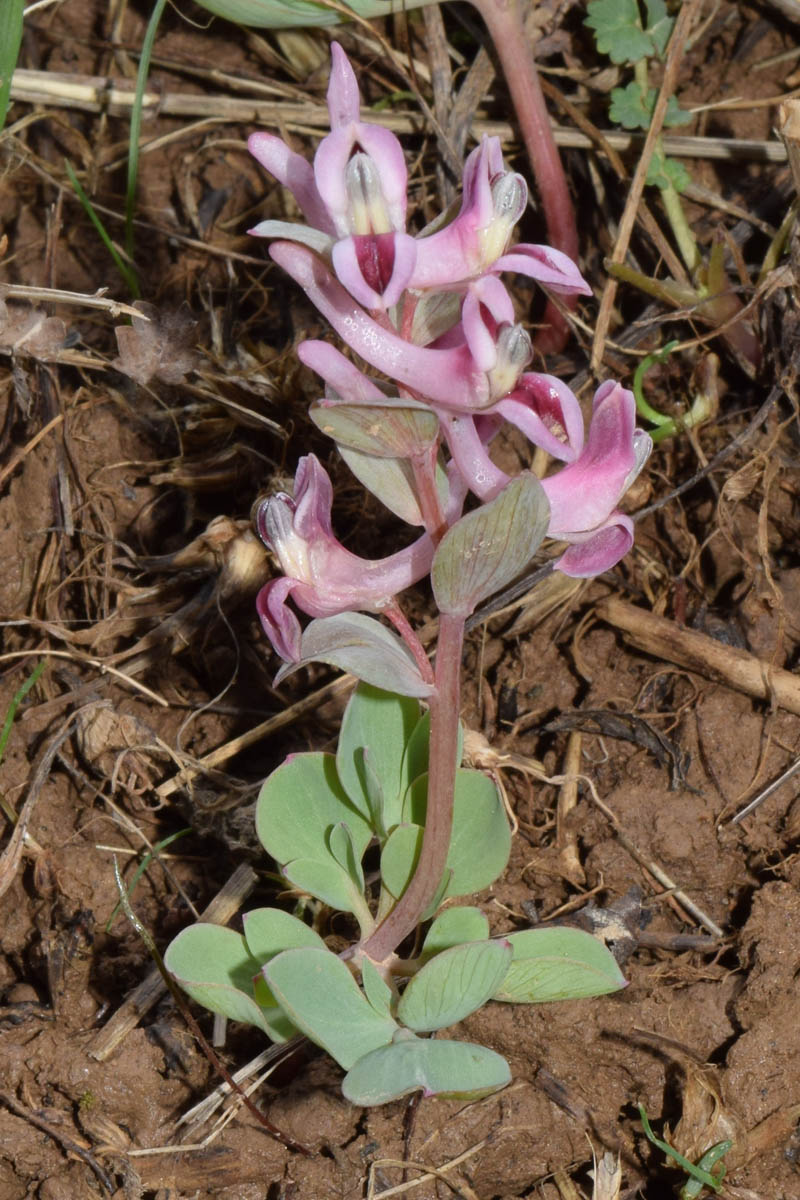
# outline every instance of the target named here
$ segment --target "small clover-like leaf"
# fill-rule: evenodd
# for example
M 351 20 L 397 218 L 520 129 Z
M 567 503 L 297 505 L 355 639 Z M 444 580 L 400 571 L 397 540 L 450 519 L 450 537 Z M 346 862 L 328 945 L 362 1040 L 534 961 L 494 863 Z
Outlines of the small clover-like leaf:
M 653 39 L 643 30 L 637 0 L 593 0 L 587 6 L 586 25 L 593 30 L 598 51 L 609 56 L 614 64 L 635 63 L 651 54 L 654 48 Z
M 312 620 L 302 633 L 299 660 L 283 665 L 274 682 L 279 682 L 298 669 L 313 662 L 323 662 L 348 672 L 378 688 L 408 696 L 426 697 L 432 694 L 434 688 L 424 680 L 413 657 L 399 638 L 377 620 L 357 612 L 347 612 L 336 615 Z
M 624 987 L 626 982 L 613 956 L 603 943 L 585 931 L 563 927 L 524 930 L 507 936 L 515 955 L 503 982 L 492 998 L 501 1001 L 519 1003 L 538 1003 L 602 995 Z
M 430 1032 L 456 1023 L 481 1007 L 498 989 L 511 963 L 513 950 L 507 941 L 480 941 L 452 947 L 434 956 L 409 982 L 398 1004 L 397 1013 L 399 1022 L 416 1032 Z
M 691 182 L 690 175 L 681 163 L 671 158 L 666 157 L 662 152 L 656 151 L 653 155 L 647 172 L 647 184 L 664 189 L 672 187 L 679 193 L 683 192 Z
M 342 1086 L 343 1095 L 352 1103 L 364 1106 L 378 1105 L 419 1090 L 426 1096 L 436 1095 L 461 1099 L 477 1099 L 500 1089 L 510 1082 L 510 1070 L 505 1059 L 487 1048 L 470 1043 L 401 1037 L 390 1045 L 376 1050 L 356 1062 L 345 1077 Z
M 469 906 L 445 908 L 432 923 L 425 938 L 422 949 L 422 957 L 426 959 L 456 945 L 487 940 L 489 936 L 489 921 L 479 909 Z
M 649 129 L 656 94 L 654 89 L 649 90 L 646 96 L 637 82 L 633 80 L 624 87 L 613 88 L 610 98 L 609 116 L 612 121 L 626 129 Z
M 313 1041 L 322 1047 L 346 1070 L 371 1051 L 389 1043 L 398 1027 L 392 1018 L 376 1011 L 359 988 L 346 965 L 331 951 L 309 947 L 285 951 L 274 958 L 264 969 L 264 976 L 282 1008 L 293 1023 Z
M 664 0 L 644 0 L 647 17 L 646 33 L 651 39 L 655 53 L 660 57 L 664 55 L 674 24 L 674 18 L 669 16 Z
M 637 82 L 633 81 L 623 88 L 612 89 L 609 115 L 613 121 L 627 129 L 649 129 L 658 94 L 655 88 L 649 88 L 645 94 Z M 676 126 L 683 125 L 691 121 L 691 114 L 681 109 L 674 96 L 669 97 L 664 119 L 664 126 Z

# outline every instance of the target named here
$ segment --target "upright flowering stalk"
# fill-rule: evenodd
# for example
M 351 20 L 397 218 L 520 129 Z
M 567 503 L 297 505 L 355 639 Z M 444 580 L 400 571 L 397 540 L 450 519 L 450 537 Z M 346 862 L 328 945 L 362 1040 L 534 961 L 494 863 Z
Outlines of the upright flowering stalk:
M 258 528 L 284 574 L 264 587 L 257 602 L 262 624 L 286 671 L 316 659 L 333 663 L 382 688 L 425 698 L 430 708 L 430 752 L 425 830 L 417 868 L 394 906 L 373 925 L 363 911 L 360 954 L 384 969 L 440 891 L 450 843 L 460 702 L 460 666 L 465 622 L 479 604 L 523 572 L 546 535 L 563 545 L 552 557 L 553 568 L 574 576 L 594 576 L 612 567 L 632 547 L 633 525 L 617 505 L 650 454 L 650 438 L 635 427 L 635 397 L 612 380 L 597 389 L 587 431 L 580 404 L 568 387 L 550 375 L 527 371 L 532 347 L 501 278 L 504 272 L 523 274 L 564 297 L 591 294 L 573 261 L 558 249 L 513 242 L 514 227 L 528 200 L 525 181 L 505 168 L 498 139 L 484 138 L 465 161 L 461 212 L 428 237 L 406 229 L 406 165 L 395 135 L 361 120 L 357 80 L 343 50 L 334 43 L 328 100 L 331 128 L 310 164 L 273 135 L 256 132 L 248 143 L 257 160 L 292 193 L 307 223 L 261 222 L 251 233 L 274 239 L 270 256 L 300 285 L 337 335 L 378 376 L 367 375 L 330 343 L 302 342 L 298 355 L 324 379 L 325 393 L 312 405 L 311 418 L 335 443 L 351 470 L 391 511 L 422 532 L 406 548 L 377 561 L 363 560 L 336 540 L 331 523 L 332 486 L 314 455 L 300 460 L 293 495 L 274 495 L 259 507 Z M 506 422 L 561 465 L 540 481 L 527 470 L 512 479 L 491 458 L 491 443 Z M 439 613 L 439 643 L 433 668 L 396 597 L 429 573 Z M 303 631 L 289 600 L 313 619 Z M 479 503 L 462 516 L 468 491 Z

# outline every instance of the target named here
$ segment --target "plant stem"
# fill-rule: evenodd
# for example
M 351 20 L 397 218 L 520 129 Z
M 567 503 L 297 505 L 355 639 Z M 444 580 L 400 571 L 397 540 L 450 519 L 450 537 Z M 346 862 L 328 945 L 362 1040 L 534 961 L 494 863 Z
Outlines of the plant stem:
M 520 0 L 471 0 L 484 20 L 500 61 L 532 168 L 545 220 L 550 243 L 573 259 L 577 259 L 579 243 L 573 206 L 559 154 L 553 136 L 549 117 L 534 60 L 525 30 L 520 8 Z M 553 352 L 563 347 L 569 334 L 569 326 L 557 309 L 548 302 L 545 318 L 549 325 L 537 338 L 538 348 Z M 578 298 L 566 296 L 561 299 L 566 308 L 575 308 Z
M 668 188 L 660 188 L 663 204 L 679 250 L 689 272 L 693 276 L 701 265 L 702 261 L 699 249 L 686 217 L 679 194 L 673 186 L 669 184 Z M 656 151 L 661 152 L 662 148 L 659 140 Z
M 412 654 L 424 680 L 429 683 L 434 683 L 434 677 L 430 661 L 419 638 L 396 600 L 395 600 L 382 611 L 403 639 Z
M 360 949 L 376 963 L 383 963 L 419 924 L 438 891 L 445 869 L 451 838 L 460 710 L 460 680 L 464 625 L 464 617 L 441 614 L 436 657 L 436 691 L 430 700 L 431 721 L 427 805 L 421 852 L 412 878 L 396 905 L 363 944 Z

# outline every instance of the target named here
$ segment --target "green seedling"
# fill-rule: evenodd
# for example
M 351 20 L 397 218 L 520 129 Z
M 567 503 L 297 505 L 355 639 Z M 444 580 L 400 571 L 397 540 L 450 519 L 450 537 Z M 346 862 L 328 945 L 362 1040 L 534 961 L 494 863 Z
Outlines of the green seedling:
M 10 701 L 0 732 L 0 762 L 2 762 L 13 724 L 18 710 L 24 699 L 42 675 L 46 667 L 46 661 L 41 661 L 21 685 Z M 0 792 L 0 807 L 12 826 L 16 824 L 17 816 L 12 807 Z
M 653 442 L 657 443 L 680 432 L 695 428 L 707 421 L 715 415 L 717 408 L 716 397 L 711 390 L 705 391 L 701 388 L 697 393 L 688 412 L 680 416 L 669 416 L 660 412 L 652 407 L 644 395 L 644 377 L 652 366 L 664 362 L 678 345 L 677 340 L 669 341 L 660 351 L 648 355 L 642 359 L 635 372 L 632 387 L 636 401 L 637 412 L 646 420 L 652 423 L 655 427 L 650 433 Z
M 644 1106 L 639 1103 L 638 1108 L 645 1134 L 647 1139 L 690 1176 L 679 1192 L 680 1200 L 694 1200 L 702 1194 L 703 1189 L 707 1187 L 716 1193 L 721 1191 L 726 1169 L 722 1160 L 724 1156 L 732 1147 L 732 1141 L 727 1139 L 709 1148 L 695 1165 L 666 1142 L 656 1137 L 650 1125 Z
M 158 857 L 159 853 L 177 840 L 192 832 L 191 826 L 169 835 L 155 844 L 143 857 L 136 869 L 127 891 L 128 902 L 132 900 L 134 892 L 139 881 L 154 859 Z M 119 901 L 110 915 L 105 927 L 106 934 L 110 932 L 114 921 L 122 906 Z
M 131 294 L 135 298 L 140 297 L 140 292 L 137 275 L 135 269 L 125 261 L 121 253 L 114 244 L 103 223 L 93 206 L 89 197 L 80 182 L 71 164 L 66 159 L 64 164 L 66 173 L 81 204 L 104 245 L 107 249 Z
M 706 263 L 686 217 L 681 198 L 691 179 L 682 164 L 666 156 L 661 137 L 657 138 L 646 181 L 658 188 L 669 224 L 691 281 L 656 280 L 624 264 L 606 264 L 611 274 L 672 307 L 691 310 L 703 323 L 724 328 L 723 336 L 741 364 L 752 376 L 760 359 L 759 341 L 749 324 L 735 319 L 744 306 L 734 293 L 725 268 L 725 241 L 714 240 Z M 613 63 L 633 69 L 633 80 L 611 91 L 609 114 L 611 120 L 628 130 L 649 130 L 658 91 L 649 82 L 651 66 L 663 60 L 675 20 L 669 15 L 664 0 L 644 0 L 644 20 L 638 0 L 591 0 L 587 7 L 586 25 L 593 31 L 598 52 L 608 55 Z M 692 118 L 672 96 L 669 101 L 664 121 L 665 126 L 682 126 Z
M 459 768 L 456 776 L 453 830 L 445 869 L 427 916 L 433 919 L 417 956 L 393 955 L 378 965 L 355 946 L 337 956 L 307 923 L 280 909 L 262 908 L 244 916 L 242 933 L 203 922 L 185 929 L 172 943 L 165 954 L 166 966 L 194 999 L 212 1011 L 255 1026 L 278 1043 L 301 1031 L 323 1048 L 347 1071 L 342 1091 L 354 1104 L 377 1105 L 419 1089 L 428 1095 L 477 1096 L 503 1086 L 511 1079 L 507 1063 L 497 1053 L 473 1044 L 432 1041 L 427 1035 L 460 1021 L 492 999 L 507 1003 L 536 1003 L 604 994 L 625 985 L 613 956 L 598 940 L 577 929 L 543 928 L 491 939 L 486 917 L 472 906 L 441 908 L 445 902 L 486 888 L 504 870 L 510 850 L 510 829 L 495 783 L 478 771 Z M 280 864 L 286 883 L 356 920 L 362 945 L 404 892 L 417 864 L 426 814 L 429 718 L 415 698 L 395 695 L 362 682 L 346 707 L 336 754 L 304 753 L 292 756 L 265 781 L 256 806 L 256 830 L 265 850 Z M 367 883 L 361 859 L 371 844 L 381 856 L 378 891 Z

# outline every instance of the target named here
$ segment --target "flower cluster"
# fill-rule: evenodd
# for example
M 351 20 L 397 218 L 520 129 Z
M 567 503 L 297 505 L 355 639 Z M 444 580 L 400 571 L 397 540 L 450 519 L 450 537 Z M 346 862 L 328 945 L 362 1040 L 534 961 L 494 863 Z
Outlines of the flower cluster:
M 500 277 L 503 272 L 521 273 L 560 295 L 592 294 L 572 260 L 548 246 L 512 243 L 514 228 L 528 202 L 523 177 L 505 168 L 498 138 L 485 137 L 465 162 L 461 211 L 415 237 L 406 230 L 407 170 L 401 145 L 391 131 L 361 120 L 357 77 L 341 47 L 334 43 L 328 100 L 331 128 L 310 164 L 274 135 L 258 132 L 249 139 L 250 152 L 294 197 L 307 223 L 265 220 L 249 232 L 272 239 L 271 257 L 299 284 L 342 341 L 392 384 L 369 378 L 331 344 L 309 340 L 299 347 L 300 358 L 325 380 L 326 394 L 311 411 L 316 424 L 332 436 L 356 476 L 393 511 L 425 532 L 410 547 L 375 563 L 350 554 L 335 538 L 331 526 L 332 485 L 314 455 L 300 460 L 293 497 L 277 494 L 262 504 L 259 532 L 278 557 L 285 578 L 268 583 L 259 597 L 259 614 L 276 651 L 289 662 L 299 658 L 300 625 L 286 603 L 288 595 L 311 617 L 386 609 L 399 591 L 428 574 L 438 539 L 458 518 L 468 491 L 485 504 L 511 482 L 493 461 L 488 448 L 505 421 L 564 466 L 542 481 L 550 507 L 549 536 L 568 545 L 554 565 L 571 576 L 592 576 L 612 567 L 632 546 L 633 524 L 616 506 L 649 455 L 651 439 L 636 427 L 633 393 L 610 381 L 598 388 L 587 433 L 578 399 L 555 377 L 526 370 L 532 357 L 530 336 L 515 319 L 512 300 Z

